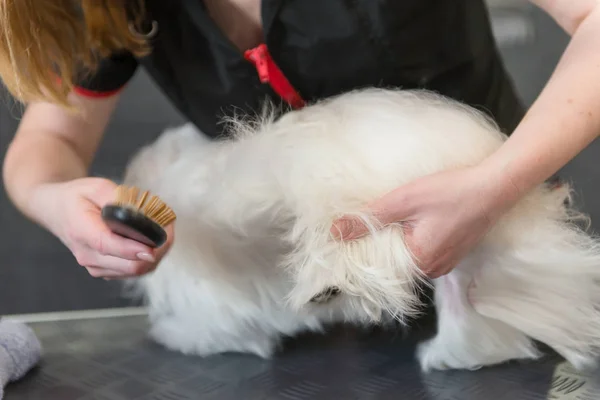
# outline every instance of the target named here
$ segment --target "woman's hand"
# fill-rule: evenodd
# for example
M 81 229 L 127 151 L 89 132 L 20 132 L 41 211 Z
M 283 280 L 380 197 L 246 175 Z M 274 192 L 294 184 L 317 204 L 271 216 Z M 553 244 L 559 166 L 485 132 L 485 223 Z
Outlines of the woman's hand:
M 172 225 L 167 228 L 168 240 L 161 248 L 154 249 L 135 241 L 124 238 L 111 232 L 104 223 L 101 217 L 101 208 L 114 199 L 116 185 L 111 181 L 99 178 L 82 178 L 63 183 L 44 184 L 35 190 L 33 201 L 37 210 L 38 218 L 46 228 L 60 239 L 71 251 L 80 265 L 86 268 L 91 276 L 112 279 L 132 277 L 142 275 L 153 271 L 160 260 L 170 248 L 173 240 L 173 230 Z
M 368 206 L 383 226 L 393 223 L 402 223 L 408 248 L 414 255 L 420 268 L 431 278 L 437 278 L 451 271 L 483 237 L 507 208 L 516 201 L 517 195 L 509 185 L 494 184 L 490 172 L 481 167 L 473 167 L 433 174 L 422 178 L 398 188 Z M 352 240 L 369 233 L 364 224 L 350 218 L 343 217 L 334 223 L 331 233 L 338 238 Z

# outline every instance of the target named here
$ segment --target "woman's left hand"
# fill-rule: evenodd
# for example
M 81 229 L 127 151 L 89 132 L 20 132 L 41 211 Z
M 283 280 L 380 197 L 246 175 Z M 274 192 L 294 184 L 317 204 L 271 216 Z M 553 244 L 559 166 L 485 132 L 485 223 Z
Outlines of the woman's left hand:
M 368 206 L 383 226 L 393 223 L 403 223 L 406 244 L 415 257 L 419 267 L 431 278 L 437 278 L 450 272 L 484 236 L 507 208 L 515 202 L 517 196 L 490 176 L 490 172 L 479 166 L 442 172 L 423 177 L 396 189 Z M 369 233 L 364 224 L 349 217 L 343 217 L 334 222 L 331 232 L 337 239 L 351 240 Z

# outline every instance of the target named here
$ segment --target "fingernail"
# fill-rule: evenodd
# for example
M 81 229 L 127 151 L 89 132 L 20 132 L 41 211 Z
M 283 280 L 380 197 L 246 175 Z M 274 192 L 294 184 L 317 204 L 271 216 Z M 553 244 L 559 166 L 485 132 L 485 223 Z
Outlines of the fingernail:
M 155 259 L 151 254 L 142 252 L 137 254 L 137 258 L 140 260 L 153 263 L 154 261 L 155 263 Z

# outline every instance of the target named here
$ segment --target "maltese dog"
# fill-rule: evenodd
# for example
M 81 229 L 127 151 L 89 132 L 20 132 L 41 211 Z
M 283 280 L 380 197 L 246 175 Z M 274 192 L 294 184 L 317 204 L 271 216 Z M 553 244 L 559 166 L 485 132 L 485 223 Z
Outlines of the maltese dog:
M 401 185 L 428 174 L 477 164 L 500 147 L 506 137 L 488 117 L 468 106 L 429 91 L 368 89 L 349 92 L 276 117 L 273 111 L 254 119 L 229 120 L 230 137 L 211 141 L 189 124 L 166 132 L 135 155 L 128 166 L 123 182 L 155 192 L 178 214 L 173 247 L 154 272 L 127 283 L 148 305 L 152 337 L 166 347 L 186 354 L 205 355 L 226 352 L 245 352 L 268 358 L 277 350 L 281 339 L 305 331 L 323 331 L 332 323 L 349 323 L 361 326 L 399 322 L 404 325 L 422 309 L 424 284 L 433 287 L 437 321 L 437 334 L 417 347 L 416 358 L 422 370 L 473 369 L 514 360 L 532 360 L 543 356 L 535 341 L 549 346 L 577 368 L 594 366 L 600 343 L 600 243 L 576 224 L 580 214 L 568 207 L 569 188 L 540 185 L 504 215 L 451 273 L 430 281 L 420 272 L 404 241 L 400 224 L 379 227 L 363 206 Z M 353 241 L 333 240 L 329 231 L 333 221 L 343 215 L 354 215 L 364 220 L 372 233 Z

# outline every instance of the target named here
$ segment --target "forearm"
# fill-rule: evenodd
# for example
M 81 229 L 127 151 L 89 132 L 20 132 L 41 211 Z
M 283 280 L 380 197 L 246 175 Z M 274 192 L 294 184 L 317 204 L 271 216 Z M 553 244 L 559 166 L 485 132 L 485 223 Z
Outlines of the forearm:
M 500 150 L 490 157 L 485 164 L 490 167 L 495 179 L 499 179 L 518 195 L 529 190 L 559 170 L 593 141 L 600 133 L 600 6 L 596 6 L 573 30 L 572 39 L 549 81 L 520 124 Z M 562 24 L 569 26 L 566 19 Z
M 80 155 L 69 143 L 57 136 L 43 132 L 27 133 L 25 138 L 16 138 L 9 148 L 6 155 L 3 172 L 5 185 L 8 195 L 18 209 L 28 217 L 38 222 L 35 213 L 34 191 L 43 184 L 62 182 L 86 176 L 88 167 Z
M 26 110 L 14 139 L 8 149 L 4 163 L 3 176 L 8 195 L 20 211 L 33 220 L 40 222 L 35 213 L 38 207 L 35 203 L 37 189 L 49 183 L 63 182 L 86 176 L 111 114 L 117 103 L 119 97 L 97 100 L 91 100 L 73 96 L 71 100 L 80 110 L 80 114 L 72 114 L 54 105 L 46 103 L 31 104 Z

